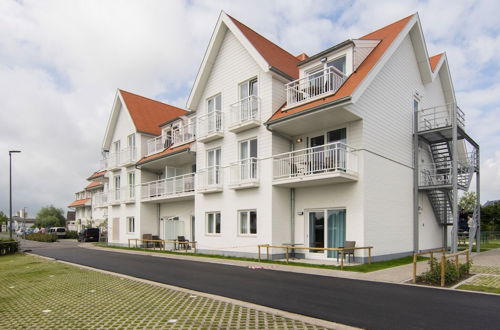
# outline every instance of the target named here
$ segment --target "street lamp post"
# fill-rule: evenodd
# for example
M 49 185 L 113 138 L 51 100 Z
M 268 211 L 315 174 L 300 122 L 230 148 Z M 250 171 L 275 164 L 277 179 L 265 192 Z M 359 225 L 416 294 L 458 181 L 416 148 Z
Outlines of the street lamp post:
M 10 203 L 10 221 L 9 225 L 10 239 L 12 239 L 12 154 L 15 153 L 20 153 L 21 151 L 16 150 L 12 150 L 10 151 L 9 152 L 9 183 Z

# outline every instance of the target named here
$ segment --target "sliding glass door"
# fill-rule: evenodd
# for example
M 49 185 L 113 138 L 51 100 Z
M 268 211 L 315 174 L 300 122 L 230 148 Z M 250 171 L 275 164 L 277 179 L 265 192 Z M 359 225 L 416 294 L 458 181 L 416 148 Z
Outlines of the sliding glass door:
M 336 248 L 341 247 L 344 245 L 346 234 L 346 213 L 345 209 L 321 209 L 308 212 L 308 221 L 306 235 L 306 242 L 308 242 L 308 247 L 313 248 Z M 337 251 L 312 250 L 307 250 L 307 258 L 337 258 Z

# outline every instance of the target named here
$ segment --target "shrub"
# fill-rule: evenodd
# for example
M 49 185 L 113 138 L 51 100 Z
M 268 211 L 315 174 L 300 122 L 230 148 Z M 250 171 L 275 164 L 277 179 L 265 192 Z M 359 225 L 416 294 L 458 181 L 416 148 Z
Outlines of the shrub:
M 0 238 L 0 255 L 4 255 L 16 253 L 19 249 L 19 242 L 15 241 L 15 240 Z
M 25 236 L 25 239 L 30 240 L 32 240 L 42 242 L 53 242 L 57 241 L 57 236 L 56 234 L 40 233 L 33 233 Z
M 450 285 L 456 283 L 467 275 L 468 275 L 470 270 L 471 262 L 467 263 L 460 264 L 458 270 L 457 270 L 455 262 L 453 260 L 447 259 L 445 263 L 445 285 Z M 430 270 L 418 276 L 417 277 L 417 282 L 434 285 L 441 285 L 441 265 L 436 258 L 432 258 L 429 261 Z
M 78 232 L 76 231 L 66 231 L 66 237 L 64 238 L 73 239 L 77 239 L 78 237 Z

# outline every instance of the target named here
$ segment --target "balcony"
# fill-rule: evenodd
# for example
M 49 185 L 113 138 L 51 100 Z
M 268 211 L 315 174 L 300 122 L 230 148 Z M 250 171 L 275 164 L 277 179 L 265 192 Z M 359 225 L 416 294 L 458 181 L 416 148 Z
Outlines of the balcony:
M 221 111 L 216 111 L 203 115 L 198 118 L 197 136 L 197 140 L 204 143 L 219 139 L 223 137 L 223 116 Z
M 452 103 L 424 109 L 418 111 L 418 131 L 421 132 L 451 127 L 453 122 L 454 114 L 455 112 L 458 127 L 464 129 L 465 125 L 465 116 L 463 111 L 457 106 L 453 103 Z
M 195 139 L 196 135 L 195 136 L 196 128 L 195 124 L 194 122 L 182 126 L 172 131 L 172 146 L 175 146 L 182 145 L 189 142 L 193 141 Z
M 95 207 L 106 207 L 108 204 L 108 193 L 106 192 L 97 192 L 99 193 L 95 193 L 92 198 L 92 205 Z
M 229 187 L 232 189 L 241 189 L 259 187 L 259 160 L 255 158 L 251 158 L 249 159 L 241 160 L 237 162 L 230 164 L 230 182 Z
M 108 191 L 108 201 L 109 205 L 118 205 L 120 204 L 122 199 L 121 198 L 122 193 L 121 189 L 114 189 Z
M 315 73 L 314 75 L 310 75 L 291 82 L 286 85 L 287 103 L 287 108 L 295 107 L 300 104 L 308 102 L 328 95 L 336 93 L 348 77 L 343 72 L 332 66 L 320 72 Z
M 135 147 L 130 147 L 124 149 L 119 152 L 109 153 L 106 159 L 108 169 L 113 170 L 119 169 L 119 167 L 129 165 L 133 163 L 137 160 L 136 149 Z
M 206 193 L 212 193 L 219 192 L 223 190 L 223 184 L 222 186 L 223 178 L 222 166 L 214 166 L 204 169 L 200 170 L 197 175 L 198 178 L 197 183 L 197 192 Z
M 230 106 L 230 110 L 229 131 L 236 133 L 256 127 L 260 126 L 260 98 L 256 96 L 252 95 L 241 100 L 235 103 Z
M 335 142 L 315 147 L 298 150 L 273 156 L 273 184 L 288 187 L 301 187 L 317 185 L 350 182 L 354 182 L 358 180 L 358 158 L 356 150 L 340 142 Z
M 163 136 L 158 136 L 147 141 L 147 156 L 163 151 L 165 149 L 165 145 Z
M 129 186 L 121 188 L 122 192 L 122 202 L 126 204 L 135 203 L 135 186 L 133 185 L 129 185 Z
M 186 200 L 194 198 L 194 183 L 195 173 L 189 173 L 189 174 L 148 182 L 141 185 L 141 200 L 144 202 L 173 201 Z

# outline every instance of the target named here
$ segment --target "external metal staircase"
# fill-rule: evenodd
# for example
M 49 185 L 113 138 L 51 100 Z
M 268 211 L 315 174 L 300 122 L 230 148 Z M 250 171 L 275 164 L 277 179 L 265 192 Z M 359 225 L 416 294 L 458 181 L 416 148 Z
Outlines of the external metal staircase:
M 453 226 L 452 234 L 456 235 L 458 228 L 458 190 L 468 191 L 472 178 L 475 173 L 479 174 L 479 146 L 464 132 L 465 120 L 463 112 L 454 104 L 445 105 L 419 110 L 416 115 L 417 133 L 416 143 L 427 145 L 433 163 L 418 163 L 418 179 L 418 190 L 426 192 L 436 218 L 439 224 L 445 227 Z M 475 209 L 473 217 L 475 226 L 474 231 L 469 234 L 474 238 L 479 220 L 480 212 Z M 468 154 L 465 145 L 466 140 L 473 146 L 473 151 Z M 443 241 L 447 242 L 447 230 L 443 230 Z M 456 237 L 454 242 L 452 241 L 452 249 L 456 244 Z M 456 176 L 454 176 L 454 164 L 456 168 Z

